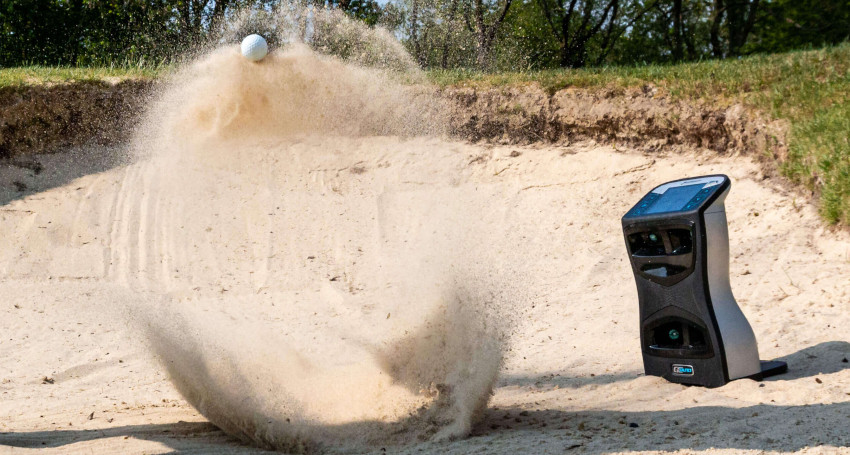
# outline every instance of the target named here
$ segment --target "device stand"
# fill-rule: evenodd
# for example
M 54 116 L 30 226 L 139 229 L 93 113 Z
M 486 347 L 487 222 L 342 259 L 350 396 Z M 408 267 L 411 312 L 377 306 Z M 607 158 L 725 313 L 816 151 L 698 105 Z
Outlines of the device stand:
M 758 381 L 760 381 L 766 378 L 784 373 L 788 371 L 787 363 L 783 361 L 773 360 L 770 361 L 760 360 L 761 367 L 761 371 L 758 373 L 749 377 L 751 379 Z

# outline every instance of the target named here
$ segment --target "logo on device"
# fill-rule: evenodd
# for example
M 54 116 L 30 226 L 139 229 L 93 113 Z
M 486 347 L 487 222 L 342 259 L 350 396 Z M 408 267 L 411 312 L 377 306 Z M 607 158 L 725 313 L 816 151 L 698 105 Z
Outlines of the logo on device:
M 673 364 L 672 369 L 673 375 L 680 376 L 694 376 L 694 369 L 692 365 Z

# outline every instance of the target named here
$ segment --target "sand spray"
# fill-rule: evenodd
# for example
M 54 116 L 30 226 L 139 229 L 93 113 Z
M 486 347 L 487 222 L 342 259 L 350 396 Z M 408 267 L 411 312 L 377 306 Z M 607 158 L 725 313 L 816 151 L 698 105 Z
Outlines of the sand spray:
M 368 176 L 355 159 L 370 156 L 367 139 L 381 138 L 386 147 L 405 147 L 409 138 L 444 136 L 446 129 L 445 111 L 427 88 L 412 82 L 421 77 L 397 42 L 384 31 L 366 28 L 329 11 L 319 10 L 309 13 L 310 26 L 294 27 L 290 16 L 268 15 L 259 23 L 274 32 L 278 48 L 259 64 L 246 61 L 233 44 L 210 47 L 175 72 L 150 104 L 131 148 L 140 162 L 147 163 L 137 178 L 136 206 L 151 207 L 138 216 L 139 240 L 134 240 L 136 252 L 122 261 L 144 271 L 137 277 L 118 273 L 130 287 L 158 290 L 164 297 L 129 308 L 129 313 L 180 393 L 203 415 L 226 432 L 259 447 L 298 452 L 366 449 L 376 446 L 458 438 L 468 435 L 490 396 L 501 366 L 512 322 L 502 309 L 523 296 L 511 278 L 487 259 L 487 237 L 476 228 L 480 214 L 476 207 L 487 195 L 465 197 L 422 189 L 415 192 L 392 191 L 393 183 Z M 257 17 L 243 15 L 231 28 L 242 30 Z M 347 41 L 346 54 L 327 51 Z M 310 39 L 292 38 L 309 28 Z

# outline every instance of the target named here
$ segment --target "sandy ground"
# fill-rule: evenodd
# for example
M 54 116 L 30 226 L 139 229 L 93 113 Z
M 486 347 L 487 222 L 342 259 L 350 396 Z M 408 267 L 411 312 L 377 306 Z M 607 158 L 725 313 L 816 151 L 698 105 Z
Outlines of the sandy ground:
M 417 441 L 364 449 L 376 453 L 592 453 L 660 452 L 781 453 L 850 453 L 850 236 L 824 229 L 811 205 L 767 181 L 749 160 L 682 153 L 648 155 L 589 144 L 566 147 L 492 147 L 425 139 L 384 137 L 305 139 L 277 144 L 250 166 L 218 166 L 214 160 L 174 181 L 153 161 L 103 167 L 72 155 L 40 157 L 43 171 L 5 165 L 0 174 L 0 441 L 1 453 L 260 453 L 219 431 L 184 401 L 119 309 L 154 295 L 169 295 L 175 302 L 214 301 L 213 311 L 238 324 L 255 324 L 269 328 L 305 357 L 356 366 L 364 353 L 339 340 L 363 338 L 387 324 L 419 318 L 387 284 L 426 273 L 451 255 L 500 270 L 503 288 L 519 295 L 504 315 L 513 322 L 508 352 L 490 403 L 470 437 L 450 442 Z M 760 383 L 742 379 L 717 389 L 681 386 L 643 375 L 639 346 L 637 297 L 620 230 L 620 217 L 644 192 L 667 180 L 711 173 L 727 173 L 734 182 L 727 204 L 730 231 L 732 288 L 756 333 L 762 359 L 786 359 L 790 372 Z M 368 386 L 347 378 L 313 393 L 312 406 L 342 411 L 325 415 L 328 422 L 393 421 L 394 409 L 381 409 Z M 216 177 L 202 181 L 191 178 L 195 171 Z

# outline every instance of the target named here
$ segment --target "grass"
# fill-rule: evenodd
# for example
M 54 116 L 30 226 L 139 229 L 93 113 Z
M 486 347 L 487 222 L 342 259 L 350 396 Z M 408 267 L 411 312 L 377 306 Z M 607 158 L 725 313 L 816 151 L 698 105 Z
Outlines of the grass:
M 791 180 L 820 194 L 819 212 L 828 223 L 850 226 L 850 108 L 850 43 L 824 49 L 756 56 L 736 60 L 716 61 L 671 65 L 658 65 L 572 70 L 552 70 L 528 72 L 487 74 L 467 71 L 433 71 L 429 73 L 431 80 L 441 86 L 493 87 L 536 83 L 550 93 L 566 87 L 592 88 L 597 87 L 632 87 L 650 83 L 665 89 L 673 98 L 704 101 L 721 106 L 740 103 L 757 110 L 771 118 L 788 120 L 790 127 L 788 134 L 789 156 L 780 166 L 781 172 Z
M 34 66 L 7 68 L 0 68 L 0 88 L 7 87 L 17 87 L 35 85 L 45 85 L 78 82 L 109 81 L 113 82 L 132 79 L 154 79 L 166 71 L 168 67 L 134 66 L 126 66 L 104 67 L 62 67 Z

